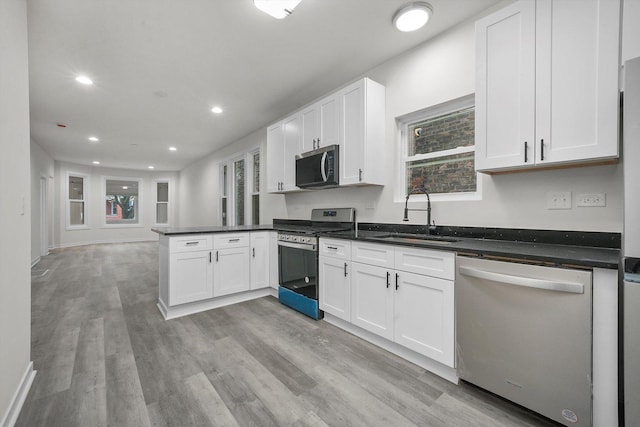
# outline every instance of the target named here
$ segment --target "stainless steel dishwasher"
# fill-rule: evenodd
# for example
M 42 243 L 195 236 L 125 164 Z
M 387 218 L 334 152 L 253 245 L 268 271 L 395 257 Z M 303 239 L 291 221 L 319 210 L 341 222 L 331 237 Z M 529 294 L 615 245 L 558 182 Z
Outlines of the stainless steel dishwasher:
M 531 265 L 458 256 L 455 287 L 457 350 L 457 373 L 460 378 L 566 425 L 591 426 L 592 416 L 592 272 L 588 271 Z

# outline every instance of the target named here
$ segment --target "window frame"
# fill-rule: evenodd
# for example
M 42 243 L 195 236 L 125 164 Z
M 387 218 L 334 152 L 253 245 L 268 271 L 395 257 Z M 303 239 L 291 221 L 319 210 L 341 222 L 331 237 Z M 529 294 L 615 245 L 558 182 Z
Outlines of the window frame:
M 136 182 L 138 186 L 138 193 L 136 203 L 136 214 L 137 222 L 135 223 L 119 224 L 110 224 L 106 222 L 105 205 L 101 204 L 102 220 L 102 228 L 140 228 L 144 227 L 143 214 L 143 179 L 135 177 L 107 176 L 102 176 L 102 193 L 101 200 L 106 203 L 106 195 L 107 181 L 109 180 L 124 181 L 129 181 Z
M 219 203 L 218 216 L 221 226 L 223 222 L 222 200 L 226 198 L 227 202 L 227 222 L 226 226 L 237 226 L 236 221 L 235 166 L 235 161 L 244 160 L 244 168 L 245 172 L 244 183 L 245 187 L 244 196 L 244 225 L 258 225 L 253 223 L 253 196 L 257 194 L 259 197 L 259 205 L 261 202 L 260 198 L 261 189 L 257 192 L 253 192 L 253 162 L 255 154 L 259 154 L 261 167 L 263 159 L 262 151 L 260 147 L 256 147 L 246 151 L 237 153 L 223 160 L 218 163 L 218 173 L 219 181 L 218 190 L 219 192 L 218 197 Z M 225 197 L 224 178 L 224 174 L 223 169 L 226 164 L 227 170 L 227 182 L 226 195 Z M 261 181 L 260 188 L 263 185 Z
M 172 183 L 169 178 L 157 178 L 152 180 L 152 188 L 154 204 L 154 210 L 153 214 L 154 216 L 153 220 L 154 226 L 170 226 L 172 217 L 173 216 L 171 211 L 172 205 L 171 201 Z M 159 223 L 158 221 L 157 208 L 158 204 L 167 204 L 167 223 Z M 158 202 L 158 184 L 162 183 L 167 183 L 167 202 Z
M 394 202 L 399 203 L 404 202 L 407 195 L 406 180 L 408 163 L 414 161 L 425 160 L 465 153 L 475 152 L 475 145 L 461 147 L 424 154 L 420 154 L 409 157 L 407 136 L 408 128 L 413 123 L 426 120 L 475 106 L 475 93 L 464 96 L 397 117 L 396 122 L 398 149 L 398 173 L 396 179 L 396 188 Z M 476 171 L 476 191 L 472 192 L 440 193 L 430 193 L 431 201 L 459 201 L 482 200 L 482 183 L 481 174 Z M 427 201 L 426 195 L 419 193 L 411 196 L 412 201 Z
M 90 186 L 90 175 L 83 173 L 79 173 L 71 171 L 67 171 L 66 174 L 65 186 L 66 202 L 65 201 L 66 210 L 65 214 L 66 220 L 66 230 L 70 231 L 75 230 L 83 230 L 90 229 L 88 224 L 89 220 L 89 194 L 87 190 Z M 70 223 L 71 207 L 71 202 L 77 202 L 80 201 L 84 203 L 83 216 L 83 224 L 79 225 L 73 225 Z M 83 199 L 70 199 L 69 184 L 69 179 L 72 177 L 78 177 L 83 179 L 83 187 L 82 189 Z

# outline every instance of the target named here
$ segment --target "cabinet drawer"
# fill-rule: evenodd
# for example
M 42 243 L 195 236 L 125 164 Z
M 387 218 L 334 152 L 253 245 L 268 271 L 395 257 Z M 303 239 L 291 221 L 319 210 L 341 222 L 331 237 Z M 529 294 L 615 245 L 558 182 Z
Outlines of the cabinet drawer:
M 171 237 L 170 240 L 169 249 L 171 253 L 189 252 L 191 251 L 210 250 L 212 247 L 212 235 L 186 235 L 188 236 Z
M 449 252 L 425 249 L 418 249 L 399 247 L 395 246 L 395 269 L 428 276 L 451 280 L 455 278 L 455 253 Z
M 320 238 L 320 250 L 319 255 L 327 256 L 349 260 L 351 255 L 351 242 L 347 240 L 334 239 L 330 239 Z
M 222 233 L 220 234 L 214 235 L 213 242 L 213 247 L 216 249 L 221 249 L 237 247 L 249 246 L 250 233 Z
M 394 247 L 389 245 L 360 242 L 354 242 L 352 246 L 351 255 L 353 262 L 357 262 L 374 265 L 386 268 L 394 268 Z

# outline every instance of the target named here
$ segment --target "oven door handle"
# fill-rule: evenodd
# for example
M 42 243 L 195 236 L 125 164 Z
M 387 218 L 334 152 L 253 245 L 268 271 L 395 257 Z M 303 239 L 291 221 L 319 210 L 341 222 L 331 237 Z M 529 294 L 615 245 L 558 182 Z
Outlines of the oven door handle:
M 309 244 L 286 242 L 280 241 L 277 245 L 281 246 L 297 249 L 312 251 L 316 251 L 316 246 L 315 244 L 309 245 Z

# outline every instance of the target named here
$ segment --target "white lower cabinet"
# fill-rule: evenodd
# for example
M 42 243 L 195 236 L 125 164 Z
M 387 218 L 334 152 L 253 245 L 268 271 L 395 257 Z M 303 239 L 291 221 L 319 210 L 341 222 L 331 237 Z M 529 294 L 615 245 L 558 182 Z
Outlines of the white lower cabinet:
M 392 271 L 381 267 L 353 262 L 352 267 L 353 274 L 352 281 L 352 301 L 351 305 L 352 311 L 352 323 L 364 329 L 393 341 L 394 304 L 393 302 L 394 288 L 392 284 Z
M 248 234 L 244 233 L 237 234 L 226 234 L 215 235 L 213 240 L 214 252 L 214 259 L 213 296 L 216 297 L 235 293 L 250 290 L 250 267 L 249 269 L 250 251 L 249 244 L 250 238 Z
M 335 258 L 327 256 L 319 256 L 319 272 L 320 282 L 319 293 L 319 305 L 320 309 L 337 317 L 347 321 L 351 321 L 351 279 L 349 270 L 351 263 L 345 259 Z
M 212 265 L 211 258 L 212 254 L 210 250 L 197 251 L 174 253 L 170 254 L 170 259 L 169 280 L 171 284 L 169 288 L 169 305 L 183 304 L 213 297 Z
M 394 338 L 395 342 L 448 366 L 454 367 L 454 340 L 455 336 L 454 323 L 454 282 L 432 277 L 405 272 L 398 272 L 398 283 L 394 298 L 394 311 L 395 315 L 394 330 Z
M 353 241 L 351 245 L 351 256 L 320 256 L 320 308 L 326 312 L 368 331 L 452 368 L 455 366 L 454 294 L 455 254 L 451 252 Z M 320 239 L 320 247 L 340 247 L 346 240 Z
M 269 258 L 270 232 L 254 232 L 250 234 L 251 259 L 250 257 L 250 290 L 265 288 L 269 286 Z

